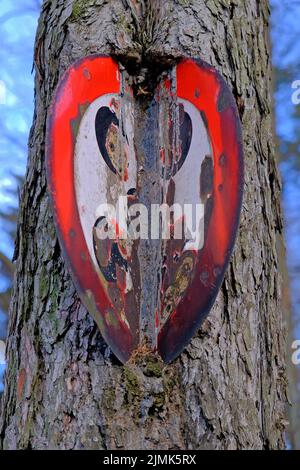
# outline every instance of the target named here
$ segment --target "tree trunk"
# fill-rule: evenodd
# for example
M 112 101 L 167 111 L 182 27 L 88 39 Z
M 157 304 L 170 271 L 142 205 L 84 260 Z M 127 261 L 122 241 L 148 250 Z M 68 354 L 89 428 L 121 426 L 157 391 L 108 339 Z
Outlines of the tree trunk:
M 168 0 L 163 1 L 111 0 L 44 0 L 37 34 L 35 53 L 36 87 L 36 108 L 29 143 L 29 163 L 22 196 L 15 256 L 16 270 L 11 306 L 7 358 L 6 386 L 2 401 L 1 442 L 4 449 L 28 448 L 39 449 L 274 449 L 283 448 L 285 390 L 284 341 L 277 248 L 282 232 L 279 178 L 274 155 L 272 115 L 270 50 L 268 32 L 269 5 L 266 0 Z M 94 53 L 116 54 L 123 61 L 135 61 L 137 69 L 151 67 L 151 60 L 163 56 L 170 58 L 186 56 L 200 57 L 217 68 L 232 88 L 236 98 L 242 122 L 245 154 L 245 193 L 239 235 L 226 277 L 213 309 L 197 335 L 176 361 L 164 367 L 150 361 L 139 366 L 121 365 L 104 342 L 94 322 L 79 300 L 61 255 L 54 227 L 45 178 L 45 133 L 47 112 L 59 77 L 75 59 Z

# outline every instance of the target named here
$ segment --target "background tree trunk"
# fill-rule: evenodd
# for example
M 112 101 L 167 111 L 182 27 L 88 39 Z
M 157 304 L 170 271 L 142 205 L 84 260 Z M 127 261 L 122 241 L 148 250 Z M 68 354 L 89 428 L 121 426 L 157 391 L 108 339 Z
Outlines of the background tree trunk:
M 22 192 L 16 252 L 16 271 L 11 308 L 7 360 L 6 387 L 2 402 L 1 440 L 3 448 L 66 449 L 140 449 L 194 449 L 283 448 L 285 389 L 282 311 L 280 303 L 281 286 L 276 245 L 281 242 L 280 185 L 274 156 L 270 76 L 270 53 L 268 35 L 269 6 L 267 1 L 245 0 L 175 0 L 141 2 L 128 0 L 46 0 L 43 6 L 36 39 L 35 59 L 36 81 L 36 109 L 29 144 L 29 161 L 25 184 Z M 141 69 L 157 57 L 199 56 L 216 67 L 231 86 L 236 97 L 243 125 L 245 157 L 245 192 L 240 231 L 229 269 L 213 310 L 197 335 L 176 361 L 165 367 L 151 361 L 136 367 L 119 363 L 101 337 L 92 319 L 80 302 L 60 253 L 47 192 L 44 163 L 46 116 L 58 79 L 74 60 L 92 53 L 118 54 L 124 62 L 128 57 Z

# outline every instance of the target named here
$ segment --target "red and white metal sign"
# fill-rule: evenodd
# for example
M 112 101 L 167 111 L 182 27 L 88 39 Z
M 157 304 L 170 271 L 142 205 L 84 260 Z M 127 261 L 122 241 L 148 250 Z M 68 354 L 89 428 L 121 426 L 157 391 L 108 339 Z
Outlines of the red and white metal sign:
M 62 249 L 81 299 L 95 319 L 105 339 L 119 359 L 124 362 L 140 347 L 145 345 L 158 352 L 167 363 L 173 360 L 185 347 L 211 309 L 223 279 L 234 243 L 239 221 L 243 183 L 243 163 L 241 130 L 234 98 L 225 82 L 214 68 L 201 61 L 184 59 L 162 78 L 152 98 L 135 95 L 130 87 L 127 73 L 110 57 L 92 56 L 83 59 L 71 67 L 62 78 L 55 95 L 48 123 L 47 152 L 47 172 L 56 225 Z

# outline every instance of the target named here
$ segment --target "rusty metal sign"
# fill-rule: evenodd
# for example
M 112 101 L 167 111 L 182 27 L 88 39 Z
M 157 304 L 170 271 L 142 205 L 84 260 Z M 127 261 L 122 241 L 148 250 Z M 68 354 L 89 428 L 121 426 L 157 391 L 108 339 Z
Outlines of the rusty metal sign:
M 240 124 L 234 99 L 227 85 L 214 68 L 199 60 L 184 59 L 161 78 L 151 99 L 133 93 L 127 72 L 110 57 L 92 56 L 83 59 L 69 69 L 60 82 L 54 98 L 48 123 L 47 152 L 47 175 L 61 247 L 81 299 L 96 321 L 104 338 L 121 361 L 125 362 L 140 348 L 146 347 L 158 352 L 165 362 L 170 362 L 183 350 L 211 309 L 223 279 L 233 247 L 239 222 L 243 185 L 243 160 Z

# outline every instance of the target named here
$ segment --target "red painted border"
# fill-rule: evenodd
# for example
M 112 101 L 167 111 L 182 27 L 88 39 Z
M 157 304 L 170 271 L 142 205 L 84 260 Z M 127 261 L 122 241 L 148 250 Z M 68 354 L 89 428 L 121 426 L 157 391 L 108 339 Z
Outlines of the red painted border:
M 54 97 L 47 128 L 47 145 L 46 154 L 48 183 L 54 210 L 54 217 L 62 250 L 70 266 L 73 280 L 84 304 L 88 306 L 90 312 L 94 317 L 104 338 L 111 347 L 118 358 L 124 362 L 129 358 L 132 351 L 136 346 L 131 332 L 120 318 L 116 311 L 116 325 L 107 324 L 105 314 L 107 308 L 114 309 L 107 296 L 92 262 L 84 237 L 77 208 L 74 184 L 74 152 L 76 136 L 73 135 L 72 124 L 79 116 L 80 106 L 86 106 L 102 95 L 109 93 L 120 93 L 120 79 L 118 66 L 111 58 L 103 56 L 90 56 L 74 64 L 65 74 L 59 84 Z M 88 294 L 94 292 L 94 305 L 87 301 Z
M 174 359 L 183 349 L 194 335 L 212 307 L 224 277 L 235 242 L 239 221 L 243 191 L 243 159 L 241 127 L 235 100 L 225 81 L 215 69 L 204 62 L 185 59 L 177 67 L 177 96 L 191 102 L 204 115 L 207 122 L 207 129 L 213 149 L 214 170 L 213 208 L 204 245 L 197 266 L 197 272 L 182 302 L 178 305 L 177 309 L 164 326 L 159 335 L 158 344 L 158 349 L 163 359 L 168 362 Z M 205 271 L 205 276 L 201 275 Z

